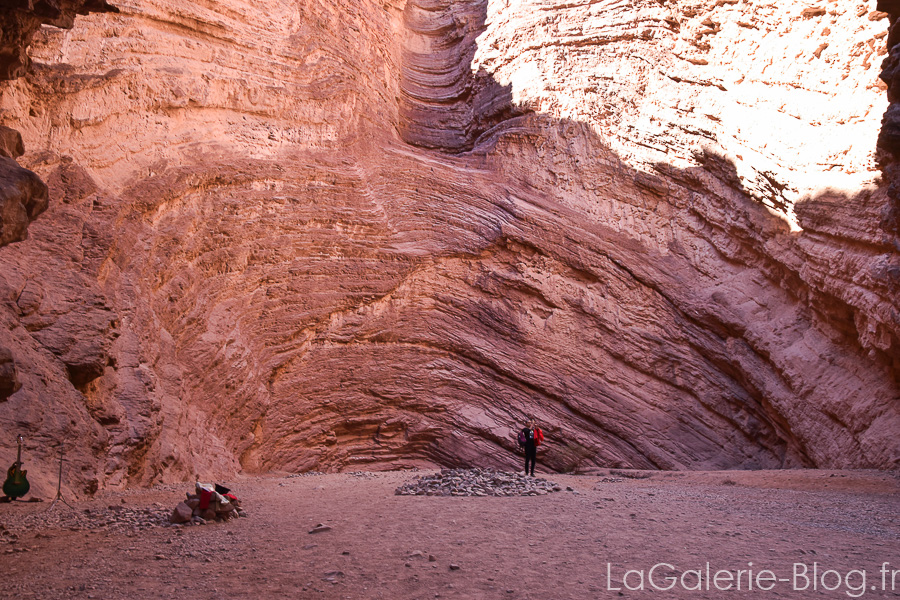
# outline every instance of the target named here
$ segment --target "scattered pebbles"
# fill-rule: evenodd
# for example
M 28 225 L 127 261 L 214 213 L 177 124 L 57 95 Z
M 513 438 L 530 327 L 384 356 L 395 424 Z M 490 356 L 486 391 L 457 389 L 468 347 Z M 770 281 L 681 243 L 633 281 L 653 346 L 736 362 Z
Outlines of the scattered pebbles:
M 135 531 L 164 526 L 168 526 L 169 510 L 161 504 L 157 503 L 148 508 L 133 508 L 112 504 L 105 508 L 100 507 L 79 509 L 73 509 L 66 506 L 56 506 L 53 510 L 33 513 L 23 517 L 16 522 L 16 528 L 25 530 L 64 529 L 75 531 L 99 530 L 116 531 Z

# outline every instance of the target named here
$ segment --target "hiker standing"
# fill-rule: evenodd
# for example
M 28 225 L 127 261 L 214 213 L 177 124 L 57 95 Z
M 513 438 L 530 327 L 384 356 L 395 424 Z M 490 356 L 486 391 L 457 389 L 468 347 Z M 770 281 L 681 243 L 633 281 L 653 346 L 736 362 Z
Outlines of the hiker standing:
M 534 476 L 534 471 L 536 459 L 536 448 L 540 445 L 544 438 L 542 431 L 536 425 L 534 418 L 530 418 L 526 427 L 519 432 L 518 439 L 519 445 L 524 448 L 525 456 L 525 474 Z

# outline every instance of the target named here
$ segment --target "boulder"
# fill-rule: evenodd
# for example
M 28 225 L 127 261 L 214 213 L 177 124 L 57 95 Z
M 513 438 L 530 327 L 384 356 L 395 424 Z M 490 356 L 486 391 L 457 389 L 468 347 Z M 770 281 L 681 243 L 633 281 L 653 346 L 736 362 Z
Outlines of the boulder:
M 193 510 L 184 502 L 179 502 L 173 510 L 170 516 L 170 522 L 176 524 L 186 523 L 191 521 Z

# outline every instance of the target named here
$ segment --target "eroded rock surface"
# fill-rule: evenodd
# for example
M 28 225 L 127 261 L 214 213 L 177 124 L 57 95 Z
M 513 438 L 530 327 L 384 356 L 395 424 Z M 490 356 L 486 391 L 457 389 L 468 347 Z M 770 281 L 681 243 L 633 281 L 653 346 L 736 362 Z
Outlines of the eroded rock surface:
M 33 172 L 20 166 L 15 159 L 24 154 L 23 142 L 19 133 L 11 128 L 0 126 L 0 248 L 10 243 L 26 239 L 28 225 L 40 214 L 46 210 L 48 203 L 48 190 L 46 184 Z
M 119 12 L 116 8 L 101 0 L 0 0 L 0 80 L 11 80 L 24 76 L 30 63 L 27 51 L 35 32 L 44 24 L 67 29 L 73 26 L 76 15 L 85 15 L 91 12 Z M 0 247 L 26 238 L 28 225 L 48 207 L 47 187 L 35 173 L 19 166 L 15 160 L 25 152 L 19 131 L 0 125 Z
M 0 43 L 0 80 L 10 80 L 24 76 L 28 69 L 30 61 L 27 50 L 35 32 L 44 24 L 67 29 L 72 27 L 77 15 L 85 15 L 91 13 L 118 12 L 118 9 L 103 0 L 0 0 L 0 29 L 3 33 Z
M 28 151 L 21 162 L 49 182 L 51 208 L 31 226 L 29 240 L 0 249 L 0 344 L 15 353 L 22 389 L 0 405 L 0 422 L 24 430 L 34 446 L 33 460 L 53 474 L 51 444 L 67 442 L 75 490 L 236 472 L 425 465 L 515 467 L 515 432 L 526 414 L 535 414 L 547 436 L 544 466 L 572 471 L 600 466 L 654 468 L 894 467 L 898 464 L 900 333 L 897 233 L 883 219 L 891 201 L 873 152 L 887 100 L 877 78 L 889 19 L 873 5 L 839 0 L 818 8 L 750 2 L 486 1 L 173 2 L 143 0 L 120 6 L 121 14 L 84 16 L 68 31 L 41 29 L 32 48 L 33 74 L 0 87 L 0 122 L 21 131 Z
M 11 395 L 21 388 L 21 384 L 18 378 L 17 368 L 11 351 L 6 348 L 0 347 L 0 401 L 4 401 Z

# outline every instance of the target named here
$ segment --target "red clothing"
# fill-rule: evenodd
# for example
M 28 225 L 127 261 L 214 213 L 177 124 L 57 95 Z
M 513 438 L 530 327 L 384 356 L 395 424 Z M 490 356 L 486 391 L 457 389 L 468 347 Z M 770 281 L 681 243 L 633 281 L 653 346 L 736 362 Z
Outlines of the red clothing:
M 528 447 L 531 443 L 536 447 L 540 445 L 544 438 L 542 431 L 539 428 L 535 427 L 533 429 L 523 428 L 519 434 L 518 439 L 521 446 Z

